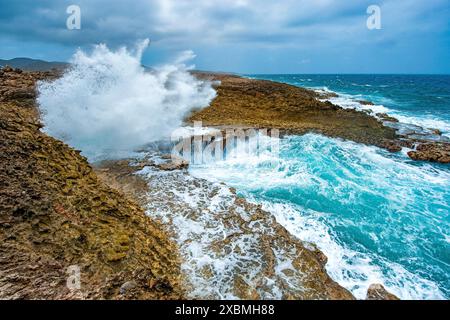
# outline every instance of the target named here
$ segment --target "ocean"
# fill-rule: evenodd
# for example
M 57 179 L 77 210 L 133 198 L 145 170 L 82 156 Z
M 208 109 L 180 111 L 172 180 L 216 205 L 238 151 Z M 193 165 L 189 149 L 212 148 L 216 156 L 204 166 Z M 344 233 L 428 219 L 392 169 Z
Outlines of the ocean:
M 364 298 L 370 283 L 381 283 L 390 291 L 403 299 L 450 299 L 450 165 L 411 161 L 404 151 L 394 154 L 378 148 L 315 134 L 301 135 L 281 138 L 279 154 L 273 154 L 268 150 L 257 156 L 244 154 L 234 159 L 189 168 L 192 175 L 216 182 L 224 182 L 250 201 L 262 205 L 264 209 L 272 213 L 287 230 L 302 240 L 315 243 L 328 257 L 326 268 L 331 277 L 359 298 Z M 399 119 L 402 123 L 440 130 L 444 136 L 450 136 L 450 75 L 247 75 L 253 78 L 272 80 L 321 91 L 335 92 L 339 95 L 329 100 L 345 108 L 369 109 L 374 113 L 386 113 Z M 360 100 L 372 101 L 375 105 L 360 104 Z
M 440 129 L 444 133 L 450 134 L 450 75 L 248 75 L 252 78 L 269 80 L 291 84 L 297 86 L 339 93 L 339 97 L 331 100 L 342 107 L 371 109 L 375 112 L 385 112 L 397 118 L 403 122 L 417 125 L 428 128 Z M 376 106 L 361 106 L 357 100 L 365 100 L 373 102 Z
M 243 153 L 236 158 L 199 166 L 190 166 L 189 173 L 216 183 L 215 200 L 200 200 L 208 186 L 195 190 L 187 187 L 175 194 L 177 210 L 168 213 L 179 233 L 181 241 L 198 236 L 198 242 L 188 241 L 184 257 L 188 257 L 182 268 L 191 275 L 200 297 L 215 285 L 211 282 L 195 283 L 198 275 L 191 270 L 199 270 L 210 257 L 220 277 L 215 283 L 223 283 L 223 288 L 228 288 L 235 269 L 245 265 L 246 255 L 229 257 L 224 261 L 208 256 L 210 240 L 223 237 L 223 227 L 215 217 L 217 205 L 226 213 L 232 197 L 223 183 L 233 187 L 249 201 L 259 204 L 290 232 L 301 240 L 315 243 L 328 257 L 326 268 L 331 277 L 362 300 L 370 284 L 381 283 L 391 292 L 404 299 L 450 299 L 450 166 L 412 161 L 406 155 L 407 150 L 394 154 L 378 148 L 312 134 L 289 136 L 279 140 L 280 152 L 276 154 L 267 149 L 257 156 Z M 115 52 L 98 45 L 91 55 L 81 52 L 74 56 L 72 69 L 56 81 L 39 83 L 38 102 L 43 113 L 44 131 L 80 150 L 92 161 L 103 159 L 104 155 L 113 158 L 117 154 L 129 156 L 134 153 L 135 147 L 164 137 L 182 124 L 182 118 L 189 110 L 209 104 L 216 94 L 210 84 L 199 83 L 187 71 L 187 65 L 180 60 L 174 65 L 163 66 L 150 73 L 143 72 L 140 60 L 142 45 L 135 55 L 123 50 Z M 249 77 L 267 79 L 339 94 L 330 100 L 345 108 L 370 109 L 373 114 L 383 112 L 396 117 L 406 125 L 413 124 L 442 131 L 444 136 L 450 136 L 450 76 L 344 75 L 249 75 Z M 179 215 L 182 206 L 189 210 L 199 211 L 204 222 L 191 220 L 189 215 Z M 150 212 L 164 211 L 165 206 L 163 197 Z M 178 186 L 197 183 L 183 176 Z M 208 203 L 209 216 L 198 205 Z M 360 104 L 359 100 L 371 100 L 375 105 Z M 155 183 L 170 182 L 158 176 Z M 281 298 L 280 292 L 274 292 L 272 297 Z M 211 233 L 204 232 L 212 224 Z M 218 296 L 231 290 L 223 289 Z

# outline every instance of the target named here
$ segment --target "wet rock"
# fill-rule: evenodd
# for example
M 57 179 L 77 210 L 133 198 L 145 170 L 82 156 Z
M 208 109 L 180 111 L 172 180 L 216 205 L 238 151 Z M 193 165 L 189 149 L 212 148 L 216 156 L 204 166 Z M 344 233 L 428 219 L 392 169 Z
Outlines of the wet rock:
M 412 149 L 414 148 L 416 143 L 414 141 L 407 139 L 400 139 L 395 142 L 397 142 L 399 146 L 407 148 Z
M 416 148 L 416 150 L 408 152 L 409 157 L 414 160 L 427 161 L 443 163 L 450 163 L 450 143 L 425 143 L 419 144 Z
M 307 249 L 313 253 L 315 253 L 314 254 L 319 262 L 322 266 L 324 269 L 328 260 L 327 256 L 313 243 L 305 242 L 303 242 L 303 243 L 303 244 L 305 247 Z
M 333 92 L 319 91 L 320 92 L 316 92 L 318 97 L 321 99 L 326 99 L 335 98 L 339 97 L 339 95 Z
M 13 68 L 7 65 L 3 67 L 2 70 L 5 74 L 6 73 L 13 72 L 14 70 Z
M 176 244 L 170 240 L 161 224 L 152 220 L 136 202 L 123 193 L 108 186 L 97 175 L 84 157 L 65 144 L 42 133 L 35 108 L 23 107 L 25 99 L 5 100 L 1 94 L 0 102 L 0 299 L 119 299 L 119 287 L 130 279 L 136 279 L 136 272 L 144 279 L 158 277 L 166 279 L 169 288 L 163 291 L 141 285 L 133 289 L 133 299 L 178 299 L 184 297 L 180 279 L 181 272 Z M 68 268 L 75 265 L 80 268 L 82 283 L 81 289 L 75 292 L 67 289 Z M 10 76 L 17 73 L 9 71 L 0 81 L 0 92 L 5 92 L 5 86 L 10 90 Z M 15 85 L 28 83 L 30 74 L 24 72 L 15 79 Z M 31 79 L 29 87 L 33 89 L 35 78 Z M 44 74 L 33 74 L 38 78 Z
M 35 97 L 35 91 L 31 88 L 20 88 L 16 89 L 12 89 L 4 93 L 4 97 L 8 100 L 23 99 L 34 99 Z
M 397 141 L 391 140 L 389 140 L 383 143 L 385 144 L 382 146 L 390 152 L 398 152 L 402 150 L 402 148 L 401 144 Z
M 399 120 L 385 113 L 378 113 L 375 115 L 381 119 L 381 120 L 391 122 L 399 122 Z
M 442 132 L 438 129 L 431 129 L 433 134 L 441 136 L 442 134 Z
M 187 169 L 189 166 L 189 162 L 179 157 L 177 157 L 173 155 L 164 155 L 160 158 L 165 159 L 169 161 L 159 164 L 157 164 L 157 167 L 161 170 L 166 171 L 170 171 Z
M 125 295 L 138 287 L 138 283 L 137 285 L 136 281 L 128 281 L 123 284 L 122 285 L 119 290 L 120 294 Z
M 188 289 L 186 294 L 189 299 L 219 299 L 224 296 L 235 296 L 242 299 L 354 299 L 351 293 L 332 280 L 325 271 L 326 257 L 315 245 L 301 242 L 280 225 L 272 215 L 262 210 L 261 206 L 252 204 L 239 197 L 224 185 L 211 183 L 191 176 L 184 170 L 175 170 L 162 174 L 156 170 L 151 170 L 139 176 L 148 183 L 134 198 L 138 198 L 152 216 L 163 220 L 170 233 L 178 243 L 183 262 L 189 266 L 183 276 Z M 159 290 L 163 289 L 156 280 L 150 279 L 148 286 Z M 192 258 L 193 248 L 204 257 L 200 262 Z M 220 269 L 215 261 L 221 261 L 221 265 L 227 265 L 226 270 Z M 110 169 L 109 174 L 121 176 L 121 169 L 118 173 Z M 128 188 L 133 194 L 140 188 Z
M 373 102 L 365 100 L 358 100 L 357 102 L 361 104 L 362 105 L 369 105 L 373 106 L 374 104 Z
M 366 300 L 400 300 L 398 297 L 390 293 L 385 289 L 383 285 L 379 284 L 373 284 L 369 286 L 367 293 Z

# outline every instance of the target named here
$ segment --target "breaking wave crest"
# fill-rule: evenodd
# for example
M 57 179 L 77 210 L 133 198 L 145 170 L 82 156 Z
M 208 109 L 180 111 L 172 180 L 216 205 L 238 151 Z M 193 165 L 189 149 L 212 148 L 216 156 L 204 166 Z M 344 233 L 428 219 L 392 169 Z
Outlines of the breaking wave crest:
M 188 112 L 196 108 L 207 106 L 216 94 L 210 83 L 198 80 L 187 71 L 191 68 L 185 64 L 196 56 L 190 51 L 183 52 L 173 63 L 147 70 L 141 65 L 141 57 L 149 42 L 145 40 L 132 50 L 123 47 L 113 52 L 105 44 L 96 45 L 90 54 L 80 50 L 73 55 L 71 66 L 60 79 L 50 82 L 39 82 L 38 87 L 38 100 L 46 133 L 63 140 L 72 146 L 81 150 L 91 159 L 111 157 L 129 153 L 141 145 L 158 140 L 170 135 L 171 131 L 178 127 Z

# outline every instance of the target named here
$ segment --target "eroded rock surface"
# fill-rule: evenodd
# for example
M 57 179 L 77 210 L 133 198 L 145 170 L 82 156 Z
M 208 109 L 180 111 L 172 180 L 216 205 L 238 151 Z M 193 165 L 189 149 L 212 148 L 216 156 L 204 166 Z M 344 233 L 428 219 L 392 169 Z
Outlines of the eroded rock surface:
M 162 226 L 147 216 L 139 206 L 121 193 L 109 187 L 99 179 L 86 160 L 80 153 L 61 142 L 46 135 L 40 131 L 41 125 L 37 119 L 32 99 L 35 74 L 24 74 L 6 68 L 1 74 L 0 115 L 0 299 L 121 299 L 125 298 L 164 299 L 179 298 L 183 296 L 183 291 L 179 284 L 181 275 L 176 244 L 168 238 Z M 66 283 L 70 275 L 68 271 L 69 266 L 76 266 L 80 269 L 81 290 L 69 290 Z M 28 94 L 17 94 L 15 87 Z M 131 281 L 135 286 L 126 285 Z
M 0 103 L 13 102 L 19 103 L 21 107 L 36 107 L 36 90 L 35 85 L 38 80 L 50 80 L 55 79 L 61 74 L 57 71 L 39 72 L 25 72 L 19 69 L 14 69 L 10 67 L 6 67 L 1 69 L 0 70 Z
M 202 121 L 204 126 L 224 126 L 229 125 L 259 128 L 277 128 L 291 134 L 303 134 L 309 132 L 321 133 L 328 136 L 342 138 L 358 142 L 384 147 L 385 143 L 396 138 L 395 130 L 385 126 L 377 119 L 363 112 L 350 109 L 344 109 L 327 101 L 323 102 L 318 100 L 319 96 L 316 92 L 286 84 L 262 80 L 247 79 L 229 75 L 222 75 L 200 74 L 199 76 L 220 81 L 217 90 L 218 95 L 208 107 L 193 113 L 188 121 Z
M 369 286 L 367 293 L 366 300 L 399 300 L 399 298 L 393 294 L 389 293 L 384 287 L 383 285 L 379 284 L 373 284 Z
M 262 80 L 247 79 L 232 75 L 208 73 L 198 73 L 199 77 L 219 81 L 216 85 L 218 95 L 209 107 L 194 112 L 187 121 L 202 121 L 204 126 L 224 126 L 266 128 L 278 128 L 282 134 L 303 134 L 309 132 L 319 133 L 332 137 L 337 137 L 384 148 L 392 152 L 398 152 L 405 146 L 411 148 L 421 144 L 418 149 L 409 153 L 411 159 L 447 163 L 449 154 L 450 138 L 442 136 L 440 131 L 435 129 L 427 129 L 416 125 L 401 123 L 395 118 L 384 113 L 377 113 L 376 117 L 371 115 L 371 110 L 359 111 L 352 109 L 345 109 L 335 105 L 328 101 L 319 101 L 337 96 L 330 92 L 316 92 L 306 89 L 286 84 Z M 369 101 L 357 101 L 364 105 L 374 105 Z
M 353 299 L 352 294 L 332 280 L 325 271 L 326 258 L 314 245 L 302 242 L 287 232 L 282 226 L 277 223 L 271 214 L 237 196 L 233 190 L 222 184 L 215 184 L 190 176 L 186 170 L 160 171 L 158 161 L 149 161 L 143 169 L 141 160 L 129 164 L 114 162 L 103 163 L 97 168 L 104 180 L 120 188 L 124 188 L 147 209 L 148 216 L 159 221 L 169 228 L 172 238 L 179 244 L 185 283 L 186 293 L 189 298 L 219 299 L 224 298 L 257 299 Z M 136 170 L 140 170 L 138 175 L 127 172 L 133 165 Z
M 418 145 L 414 151 L 408 152 L 408 156 L 414 160 L 427 161 L 445 163 L 450 163 L 450 143 L 423 143 Z

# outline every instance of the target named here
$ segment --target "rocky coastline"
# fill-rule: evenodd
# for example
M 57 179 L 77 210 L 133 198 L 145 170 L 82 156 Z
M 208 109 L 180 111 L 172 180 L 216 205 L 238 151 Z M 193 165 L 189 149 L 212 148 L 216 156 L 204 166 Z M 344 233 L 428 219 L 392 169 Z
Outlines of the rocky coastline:
M 80 152 L 43 133 L 36 104 L 36 80 L 53 79 L 60 75 L 56 72 L 28 72 L 4 67 L 0 72 L 0 182 L 2 186 L 0 193 L 0 298 L 31 299 L 136 299 L 223 298 L 218 293 L 206 290 L 212 285 L 218 286 L 230 297 L 245 299 L 354 299 L 353 295 L 330 278 L 325 269 L 327 258 L 312 244 L 302 242 L 291 235 L 268 213 L 237 195 L 233 189 L 189 176 L 185 162 L 175 165 L 162 153 L 149 153 L 143 158 L 89 164 Z M 415 134 L 401 135 L 395 127 L 385 124 L 394 120 L 376 118 L 364 112 L 343 109 L 328 102 L 323 102 L 318 94 L 312 91 L 274 82 L 247 79 L 232 75 L 197 72 L 197 77 L 216 81 L 217 98 L 208 107 L 193 112 L 185 122 L 202 121 L 204 126 L 223 127 L 279 128 L 283 134 L 301 134 L 313 132 L 398 151 L 403 147 L 410 148 L 409 156 L 414 160 L 449 162 L 450 148 L 447 142 L 425 140 Z M 218 273 L 213 264 L 200 264 L 191 259 L 195 242 L 210 261 L 233 258 L 233 264 L 227 268 L 223 278 L 217 278 Z M 74 264 L 81 269 L 82 290 L 72 291 L 67 288 L 67 269 Z M 396 299 L 379 284 L 369 288 L 367 299 Z M 186 233 L 176 227 L 180 221 L 196 224 L 202 229 Z M 209 235 L 209 239 L 201 238 L 204 232 Z M 213 233 L 220 228 L 221 234 Z
M 303 134 L 309 132 L 319 133 L 331 137 L 335 137 L 384 148 L 392 152 L 398 152 L 405 148 L 409 149 L 408 156 L 413 160 L 450 163 L 450 139 L 442 136 L 439 130 L 399 123 L 398 119 L 385 114 L 372 115 L 368 112 L 360 111 L 353 109 L 344 109 L 326 100 L 337 96 L 333 92 L 317 92 L 286 84 L 263 80 L 248 79 L 233 75 L 198 72 L 197 76 L 217 83 L 218 96 L 208 107 L 193 113 L 189 118 L 188 122 L 201 121 L 204 126 L 218 127 L 225 126 L 238 126 L 258 128 L 277 128 L 284 134 Z M 358 101 L 365 106 L 374 105 L 369 101 Z
M 101 181 L 85 158 L 77 151 L 63 143 L 42 133 L 34 100 L 35 96 L 34 84 L 36 80 L 55 76 L 51 73 L 41 72 L 26 73 L 6 68 L 0 72 L 0 299 L 178 299 L 184 297 L 184 292 L 180 284 L 180 264 L 175 243 L 170 239 L 162 226 L 145 215 L 144 210 L 135 202 Z M 71 269 L 79 272 L 79 279 L 72 278 Z M 71 278 L 76 282 L 74 287 L 67 286 Z

